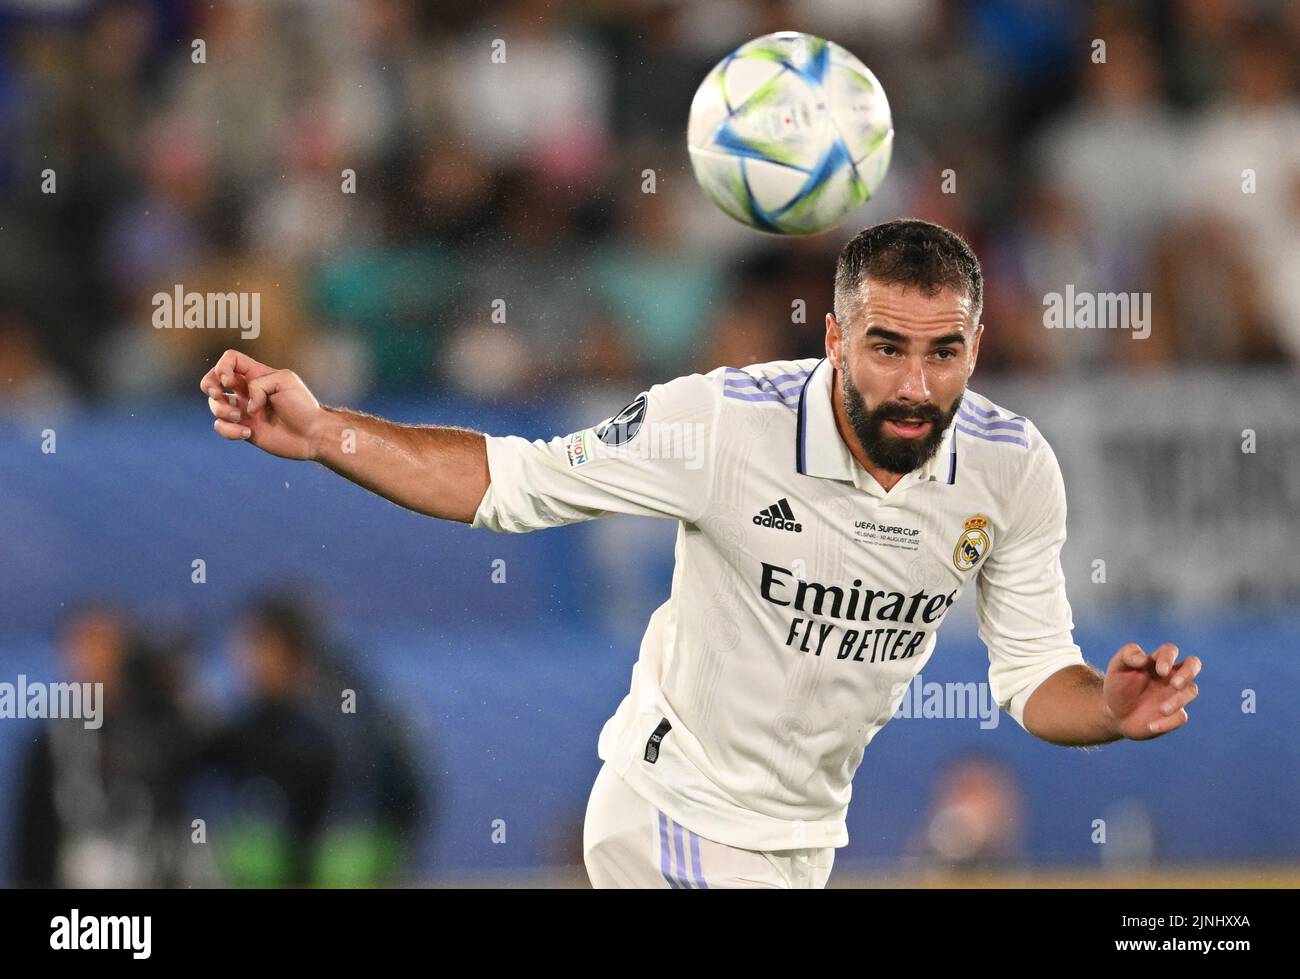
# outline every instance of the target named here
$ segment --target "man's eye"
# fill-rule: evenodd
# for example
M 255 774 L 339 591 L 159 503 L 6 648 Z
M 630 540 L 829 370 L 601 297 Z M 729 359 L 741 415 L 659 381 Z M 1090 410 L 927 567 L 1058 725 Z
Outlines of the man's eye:
M 956 355 L 955 351 L 947 348 L 943 348 L 935 352 L 940 359 L 953 359 Z
M 877 345 L 877 351 L 887 356 L 893 355 L 896 351 L 896 348 L 890 345 L 882 345 Z

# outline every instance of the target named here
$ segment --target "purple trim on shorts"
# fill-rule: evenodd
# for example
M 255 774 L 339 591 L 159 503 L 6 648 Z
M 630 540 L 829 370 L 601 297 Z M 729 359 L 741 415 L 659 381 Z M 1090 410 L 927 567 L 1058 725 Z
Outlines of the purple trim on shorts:
M 661 871 L 665 879 L 673 889 L 679 889 L 679 884 L 672 879 L 671 872 L 667 830 L 667 818 L 664 813 L 659 812 L 659 829 L 661 849 Z
M 694 870 L 694 878 L 698 889 L 708 889 L 708 886 L 703 877 L 700 856 L 700 837 L 696 834 L 690 831 L 691 843 L 691 850 L 692 862 Z
M 685 889 L 690 889 L 689 882 L 684 875 L 687 871 L 682 828 L 679 824 L 673 823 L 677 873 L 676 877 Z

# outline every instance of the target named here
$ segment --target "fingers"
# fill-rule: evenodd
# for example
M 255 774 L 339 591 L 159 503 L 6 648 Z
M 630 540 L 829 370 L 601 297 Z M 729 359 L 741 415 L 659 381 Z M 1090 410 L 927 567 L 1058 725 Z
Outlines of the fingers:
M 250 416 L 264 407 L 271 396 L 283 390 L 298 379 L 292 371 L 282 370 L 272 372 L 248 382 L 248 399 L 246 407 L 247 412 Z
M 1181 689 L 1193 680 L 1201 671 L 1202 663 L 1198 656 L 1190 656 L 1173 672 L 1171 684 L 1176 689 Z
M 219 399 L 209 397 L 208 402 L 210 411 L 216 418 L 233 423 L 241 422 L 243 416 L 238 407 L 230 403 L 224 395 Z
M 1172 643 L 1162 644 L 1148 657 L 1136 643 L 1129 643 L 1120 648 L 1112 658 L 1108 673 L 1121 667 L 1147 671 L 1148 678 L 1142 685 L 1148 689 L 1146 696 L 1152 697 L 1159 712 L 1158 717 L 1145 725 L 1152 738 L 1177 729 L 1188 722 L 1188 714 L 1185 708 L 1199 695 L 1199 688 L 1194 681 L 1203 666 L 1199 657 L 1190 656 L 1182 664 L 1175 666 L 1180 650 Z M 1147 716 L 1153 701 L 1149 700 L 1142 713 Z M 1140 740 L 1146 735 L 1129 735 Z
M 1193 701 L 1199 692 L 1199 687 L 1192 682 L 1189 686 L 1172 696 L 1161 705 L 1161 714 L 1169 715 Z
M 1149 730 L 1155 735 L 1167 733 L 1187 723 L 1189 718 L 1185 707 L 1197 697 L 1199 690 L 1197 683 L 1188 680 L 1186 686 L 1161 704 L 1160 711 L 1163 716 L 1149 724 Z
M 1190 657 L 1180 666 L 1174 668 L 1180 650 L 1175 644 L 1169 643 L 1162 644 L 1148 657 L 1137 643 L 1128 643 L 1119 649 L 1111 661 L 1112 668 L 1118 663 L 1133 669 L 1151 668 L 1158 677 L 1171 679 L 1172 686 L 1176 689 L 1181 689 L 1201 671 L 1202 663 L 1198 657 Z
M 235 424 L 218 418 L 214 422 L 214 428 L 221 437 L 230 440 L 248 440 L 251 436 L 251 430 L 243 425 Z
M 201 389 L 210 397 L 217 398 L 221 396 L 221 390 L 224 386 L 222 379 L 222 374 L 229 374 L 233 367 L 233 360 L 229 355 L 233 352 L 228 350 L 219 358 L 217 362 L 203 377 L 200 384 Z
M 1167 677 L 1172 673 L 1174 664 L 1179 652 L 1178 647 L 1171 643 L 1164 643 L 1152 654 L 1155 665 L 1156 674 L 1161 677 Z
M 222 389 L 231 387 L 238 378 L 249 380 L 271 373 L 272 369 L 241 352 L 233 349 L 228 349 L 221 356 L 214 367 L 205 374 L 200 383 L 201 390 L 211 397 L 219 397 Z
M 1111 661 L 1110 669 L 1114 669 L 1117 663 L 1131 669 L 1144 669 L 1148 661 L 1147 655 L 1137 643 L 1128 643 L 1119 649 Z
M 1165 734 L 1178 728 L 1187 723 L 1188 717 L 1186 710 L 1178 709 L 1175 713 L 1150 723 L 1149 730 L 1155 735 Z

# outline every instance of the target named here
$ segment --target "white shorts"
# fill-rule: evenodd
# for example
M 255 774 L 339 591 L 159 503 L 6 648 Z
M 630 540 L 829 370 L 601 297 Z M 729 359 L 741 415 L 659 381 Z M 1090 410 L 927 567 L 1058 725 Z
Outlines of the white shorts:
M 606 762 L 598 774 L 588 804 L 584 825 L 584 860 L 593 888 L 662 888 L 685 889 L 732 888 L 824 888 L 830 875 L 835 855 L 834 847 L 769 851 L 744 850 L 703 838 L 670 819 L 632 789 Z

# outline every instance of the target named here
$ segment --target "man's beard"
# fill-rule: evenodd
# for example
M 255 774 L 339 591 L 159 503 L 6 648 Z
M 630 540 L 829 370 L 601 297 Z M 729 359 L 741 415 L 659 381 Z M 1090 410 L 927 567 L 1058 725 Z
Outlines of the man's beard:
M 962 399 L 958 396 L 946 412 L 931 403 L 909 405 L 898 402 L 884 402 L 873 410 L 868 410 L 860 391 L 854 386 L 844 361 L 840 364 L 840 377 L 843 390 L 843 405 L 855 433 L 872 463 L 891 473 L 907 474 L 924 465 L 936 452 L 946 429 L 956 414 Z M 927 434 L 920 438 L 895 437 L 887 434 L 883 426 L 886 420 L 901 420 L 906 418 L 919 419 L 932 423 Z

